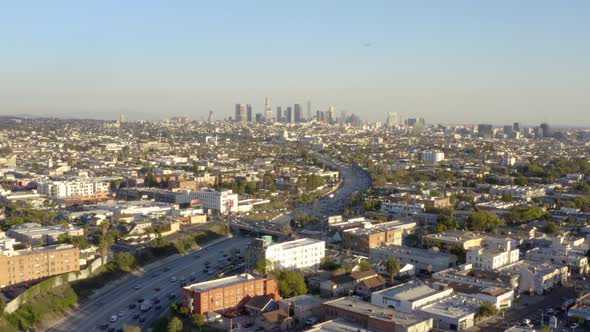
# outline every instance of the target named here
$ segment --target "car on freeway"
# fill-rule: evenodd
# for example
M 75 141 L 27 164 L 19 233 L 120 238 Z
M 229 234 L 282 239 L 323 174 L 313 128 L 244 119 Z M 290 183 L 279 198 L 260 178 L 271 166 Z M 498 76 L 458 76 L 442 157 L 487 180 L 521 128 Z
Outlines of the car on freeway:
M 164 270 L 164 272 L 166 272 L 170 271 L 170 267 L 165 267 Z
M 161 305 L 156 305 L 155 308 L 155 310 L 159 310 L 163 308 L 162 307 Z
M 158 292 L 162 289 L 158 287 L 157 287 L 153 289 L 155 290 L 154 291 Z
M 103 324 L 98 327 L 102 330 L 107 330 L 109 326 L 108 324 Z
M 145 317 L 141 317 L 139 320 L 140 323 L 142 323 L 146 321 L 146 318 Z
M 137 302 L 140 303 L 144 302 L 144 298 L 139 298 L 138 297 Z
M 110 322 L 116 322 L 118 318 L 118 316 L 116 315 L 112 315 L 110 318 Z
M 139 290 L 142 286 L 141 284 L 137 284 L 133 287 L 135 290 Z
M 176 277 L 171 277 L 170 280 L 170 282 L 176 282 L 177 281 Z
M 140 316 L 139 314 L 134 314 L 132 318 L 133 320 L 137 320 Z
M 131 309 L 135 309 L 136 308 L 136 304 L 132 303 L 133 304 L 129 304 L 128 308 Z
M 121 317 L 125 316 L 126 312 L 124 310 L 120 310 L 122 311 L 119 311 L 118 316 Z

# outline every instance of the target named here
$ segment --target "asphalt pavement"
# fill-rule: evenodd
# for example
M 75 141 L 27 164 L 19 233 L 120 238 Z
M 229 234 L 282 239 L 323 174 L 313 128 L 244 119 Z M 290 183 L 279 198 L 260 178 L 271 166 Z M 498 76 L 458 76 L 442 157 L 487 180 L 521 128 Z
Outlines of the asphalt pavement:
M 102 325 L 108 324 L 107 330 L 112 328 L 116 330 L 122 328 L 124 324 L 140 326 L 144 331 L 169 308 L 171 303 L 180 301 L 181 293 L 180 279 L 184 277 L 189 284 L 207 280 L 215 277 L 212 271 L 217 272 L 227 266 L 227 262 L 220 252 L 229 254 L 232 249 L 244 249 L 250 240 L 247 238 L 238 236 L 213 244 L 202 249 L 159 266 L 150 265 L 136 277 L 126 281 L 115 287 L 97 295 L 87 302 L 83 303 L 74 313 L 68 316 L 57 325 L 48 330 L 56 332 L 85 331 L 103 331 Z M 141 298 L 146 303 L 150 302 L 153 298 L 157 298 L 162 309 L 156 310 L 153 302 L 151 309 L 144 313 L 139 309 L 140 305 L 137 300 Z M 206 260 L 212 265 L 207 274 L 203 272 Z M 188 281 L 192 272 L 195 278 L 193 282 Z M 118 316 L 115 322 L 110 322 L 111 316 Z M 174 298 L 170 299 L 167 294 L 174 294 Z M 136 305 L 132 310 L 128 307 L 132 304 Z M 176 281 L 171 281 L 172 277 L 176 277 Z

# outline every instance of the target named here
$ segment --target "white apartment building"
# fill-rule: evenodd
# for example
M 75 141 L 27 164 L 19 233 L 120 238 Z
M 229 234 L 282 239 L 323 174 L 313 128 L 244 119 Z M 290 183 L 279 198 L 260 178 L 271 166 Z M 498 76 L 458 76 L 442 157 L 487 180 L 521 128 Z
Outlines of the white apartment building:
M 87 179 L 75 179 L 77 180 L 59 181 L 40 181 L 38 184 L 37 190 L 39 194 L 54 198 L 65 198 L 86 197 L 90 197 L 99 194 L 105 194 L 109 192 L 109 182 L 99 180 Z
M 274 268 L 297 269 L 308 268 L 315 269 L 319 268 L 319 264 L 325 255 L 325 242 L 321 240 L 305 238 L 297 240 L 269 245 L 265 250 L 264 258 L 272 264 Z
M 519 249 L 511 249 L 505 250 L 493 248 L 477 248 L 479 249 L 468 250 L 466 256 L 466 260 L 467 264 L 472 264 L 473 268 L 485 270 L 495 270 L 499 268 L 519 261 Z
M 383 202 L 381 206 L 381 210 L 389 213 L 398 214 L 414 214 L 424 212 L 425 208 L 424 204 L 420 203 L 409 204 L 393 202 Z
M 206 190 L 204 191 L 194 191 L 188 192 L 190 199 L 197 199 L 201 200 L 204 209 L 217 211 L 221 214 L 225 214 L 231 212 L 238 212 L 238 194 L 234 194 L 231 190 L 216 191 L 212 190 Z
M 426 305 L 440 301 L 445 298 L 451 296 L 454 292 L 452 288 L 446 288 L 438 285 L 430 286 L 424 283 L 411 281 L 396 286 L 372 293 L 371 298 L 371 304 L 381 307 L 391 308 L 406 313 L 411 313 L 415 310 Z
M 444 154 L 443 152 L 437 151 L 425 151 L 420 153 L 420 160 L 421 160 L 425 162 L 439 162 L 444 160 L 445 159 Z

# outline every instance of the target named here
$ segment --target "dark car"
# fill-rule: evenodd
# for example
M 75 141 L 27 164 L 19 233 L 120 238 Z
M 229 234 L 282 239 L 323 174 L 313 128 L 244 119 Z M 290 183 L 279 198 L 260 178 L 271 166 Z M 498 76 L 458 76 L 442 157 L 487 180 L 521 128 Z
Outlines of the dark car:
M 137 320 L 138 319 L 140 315 L 139 314 L 135 314 L 135 316 L 134 314 L 132 318 L 135 320 Z
M 143 323 L 144 321 L 145 323 L 146 318 L 145 317 L 141 317 L 139 320 L 139 322 Z
M 155 308 L 155 310 L 159 310 L 163 308 L 162 307 L 161 305 L 156 305 Z
M 109 325 L 107 324 L 103 324 L 98 327 L 102 330 L 104 330 L 108 329 Z
M 108 329 L 108 332 L 115 332 L 115 328 L 113 327 L 112 327 Z
M 158 292 L 161 290 L 159 287 L 154 288 L 155 291 Z
M 152 302 L 156 304 L 161 302 L 160 301 L 158 298 L 157 298 L 156 298 L 151 301 L 154 301 Z
M 164 270 L 166 272 L 170 271 L 170 267 L 165 267 Z
M 128 308 L 131 309 L 132 309 L 136 308 L 136 304 L 132 304 L 134 303 L 130 304 L 129 304 Z
M 137 302 L 140 303 L 144 302 L 144 299 L 143 298 L 139 298 L 138 297 Z

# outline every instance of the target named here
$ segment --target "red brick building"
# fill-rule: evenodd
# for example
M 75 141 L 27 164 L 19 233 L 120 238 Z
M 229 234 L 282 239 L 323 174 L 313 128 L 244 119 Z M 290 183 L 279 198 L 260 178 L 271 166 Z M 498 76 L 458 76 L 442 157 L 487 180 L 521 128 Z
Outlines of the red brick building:
M 277 282 L 273 280 L 260 277 L 255 277 L 249 274 L 240 274 L 242 275 L 233 276 L 215 280 L 198 283 L 184 287 L 182 291 L 182 302 L 184 307 L 188 309 L 191 314 L 201 313 L 202 314 L 242 306 L 252 297 L 257 296 L 267 296 L 276 300 L 280 299 Z

